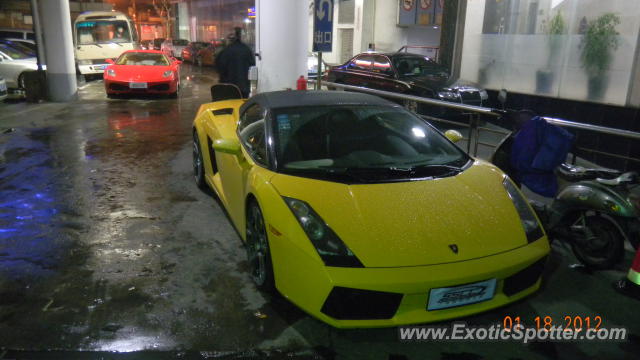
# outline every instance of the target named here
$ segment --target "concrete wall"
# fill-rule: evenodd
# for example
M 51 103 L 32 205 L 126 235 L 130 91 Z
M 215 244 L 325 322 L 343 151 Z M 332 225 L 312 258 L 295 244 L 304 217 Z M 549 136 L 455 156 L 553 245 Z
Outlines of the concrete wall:
M 551 37 L 538 29 L 533 34 L 517 32 L 523 29 L 518 25 L 527 22 L 527 14 L 523 12 L 509 12 L 516 18 L 508 19 L 514 26 L 509 33 L 483 33 L 483 28 L 486 0 L 468 0 L 462 60 L 462 78 L 476 82 L 488 89 L 505 89 L 526 94 L 533 94 L 582 101 L 592 101 L 617 105 L 635 104 L 637 102 L 636 79 L 640 77 L 633 73 L 638 70 L 635 64 L 636 48 L 640 26 L 640 2 L 633 0 L 612 0 L 605 2 L 594 0 L 566 0 L 560 3 L 554 8 L 547 2 L 548 9 L 544 9 L 544 19 L 560 10 L 570 32 L 553 37 L 555 44 L 551 42 Z M 593 20 L 598 16 L 610 12 L 620 16 L 621 24 L 615 28 L 618 32 L 618 48 L 611 51 L 612 61 L 605 73 L 601 83 L 592 83 L 592 74 L 587 73 L 581 59 L 584 36 L 578 32 L 582 19 Z M 539 21 L 538 28 L 544 28 Z M 550 80 L 543 81 L 543 76 Z
M 341 53 L 340 30 L 347 29 L 353 29 L 354 33 L 352 52 L 348 57 L 367 51 L 369 43 L 375 43 L 376 51 L 387 52 L 395 51 L 405 45 L 440 46 L 440 29 L 428 26 L 418 27 L 397 27 L 398 0 L 355 0 L 354 24 L 338 24 L 339 6 L 336 0 L 334 6 L 334 38 L 333 51 L 322 56 L 325 61 L 332 64 L 339 64 L 344 57 Z M 309 40 L 312 44 L 313 15 L 310 11 L 309 16 Z
M 374 2 L 370 2 L 375 4 L 374 33 L 374 38 L 377 51 L 397 51 L 401 46 L 406 45 L 439 46 L 440 42 L 440 29 L 431 27 L 398 27 L 397 24 L 398 1 L 380 0 Z

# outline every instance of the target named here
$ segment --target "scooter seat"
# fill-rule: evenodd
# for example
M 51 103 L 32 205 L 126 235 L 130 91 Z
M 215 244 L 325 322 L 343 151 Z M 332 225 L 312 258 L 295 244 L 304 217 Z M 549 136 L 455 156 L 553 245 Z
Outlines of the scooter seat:
M 599 168 L 593 169 L 580 166 L 563 163 L 557 168 L 557 175 L 561 178 L 567 181 L 572 182 L 587 180 L 593 180 L 597 179 L 610 180 L 618 178 L 623 173 L 617 170 L 605 168 Z

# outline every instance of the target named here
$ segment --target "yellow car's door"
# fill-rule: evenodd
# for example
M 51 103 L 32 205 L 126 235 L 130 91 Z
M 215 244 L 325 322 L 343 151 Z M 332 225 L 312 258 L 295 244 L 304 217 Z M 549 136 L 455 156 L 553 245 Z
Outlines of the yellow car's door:
M 242 228 L 244 224 L 244 205 L 247 177 L 252 167 L 257 165 L 267 166 L 267 156 L 265 120 L 265 110 L 258 104 L 253 104 L 246 109 L 240 116 L 238 124 L 238 134 L 242 149 L 242 154 L 237 156 L 228 154 L 219 154 L 221 181 L 223 191 L 228 202 L 227 209 L 232 220 L 238 228 Z

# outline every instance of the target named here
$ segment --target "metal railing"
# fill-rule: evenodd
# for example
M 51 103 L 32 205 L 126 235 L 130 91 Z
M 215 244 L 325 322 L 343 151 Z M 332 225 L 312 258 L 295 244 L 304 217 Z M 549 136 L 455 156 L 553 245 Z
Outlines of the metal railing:
M 339 89 L 366 93 L 386 98 L 437 106 L 461 111 L 463 115 L 468 117 L 468 124 L 424 115 L 419 115 L 430 121 L 466 127 L 470 129 L 467 137 L 463 138 L 467 143 L 467 153 L 477 157 L 479 145 L 495 148 L 498 144 L 493 144 L 480 141 L 480 132 L 487 132 L 507 136 L 510 132 L 504 130 L 480 126 L 480 116 L 488 116 L 499 118 L 505 115 L 504 110 L 438 100 L 411 95 L 395 93 L 380 90 L 323 81 L 321 85 L 326 86 L 330 90 Z M 640 133 L 627 130 L 606 127 L 548 117 L 543 118 L 548 122 L 563 127 L 623 137 L 634 140 L 640 140 Z M 578 147 L 578 150 L 640 163 L 640 159 L 593 149 Z

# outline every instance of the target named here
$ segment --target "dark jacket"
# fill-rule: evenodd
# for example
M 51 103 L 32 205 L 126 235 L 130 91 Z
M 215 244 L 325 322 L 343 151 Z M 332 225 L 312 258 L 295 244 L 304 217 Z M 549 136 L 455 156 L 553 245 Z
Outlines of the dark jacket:
M 523 125 L 522 129 L 515 136 L 511 153 L 511 165 L 516 176 L 515 180 L 525 185 L 535 193 L 549 197 L 554 197 L 558 190 L 557 178 L 554 172 L 555 168 L 565 161 L 572 144 L 574 136 L 567 131 L 557 126 L 547 123 L 542 117 L 535 117 Z
M 220 83 L 229 83 L 237 85 L 246 97 L 250 90 L 250 83 L 248 79 L 248 71 L 250 67 L 255 65 L 255 58 L 251 49 L 246 45 L 240 41 L 236 41 L 225 48 L 216 58 L 216 64 L 220 77 Z

